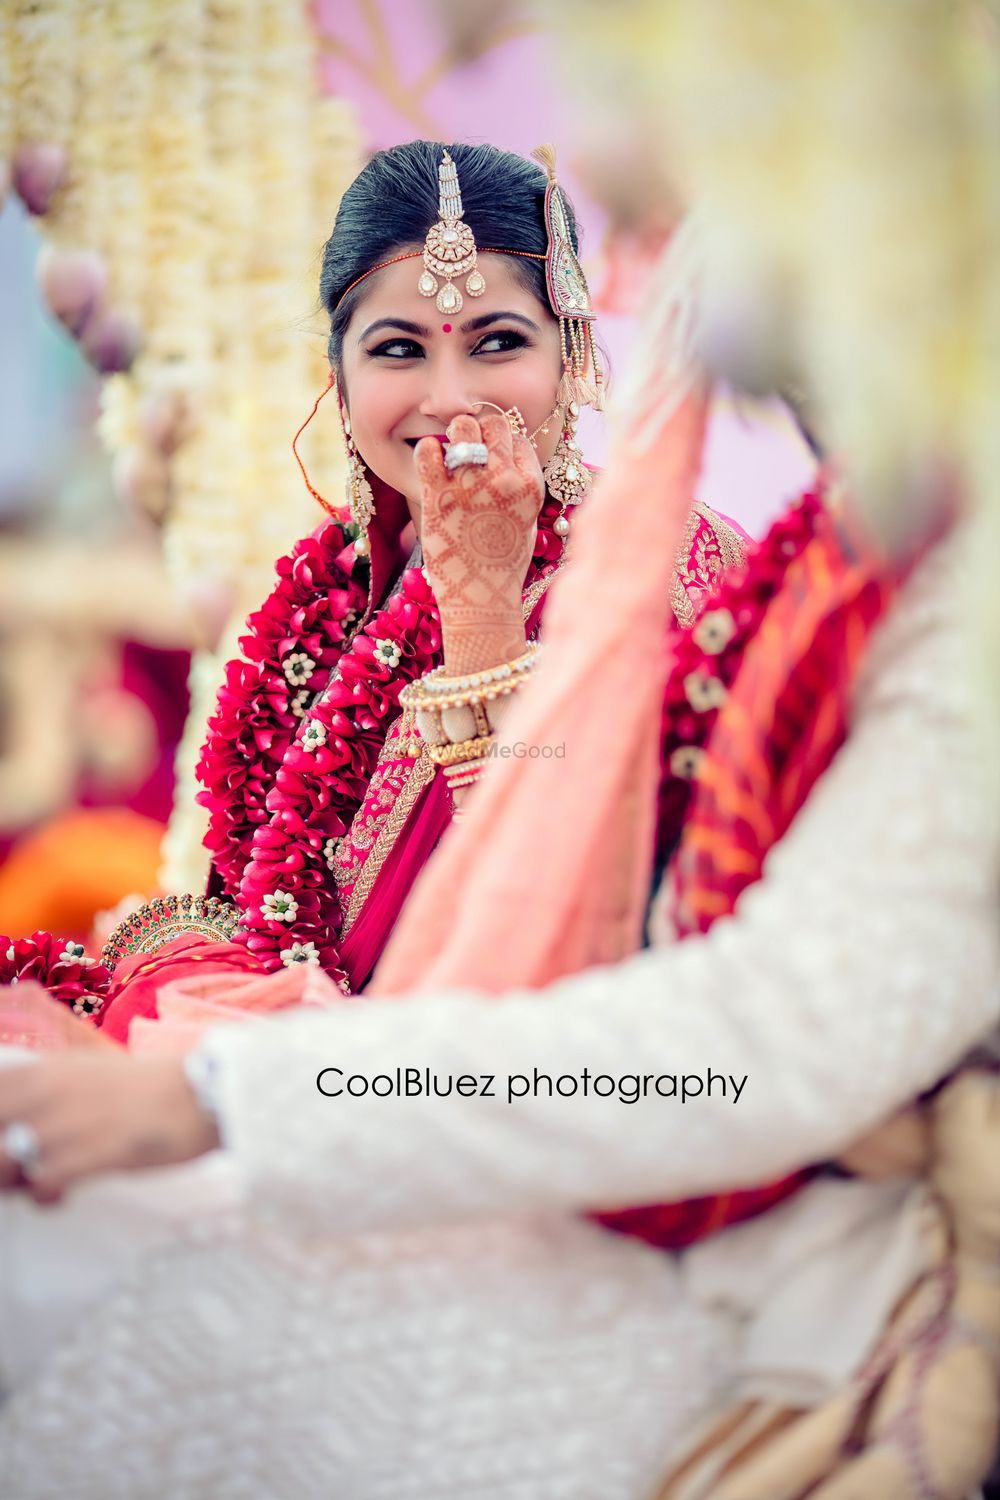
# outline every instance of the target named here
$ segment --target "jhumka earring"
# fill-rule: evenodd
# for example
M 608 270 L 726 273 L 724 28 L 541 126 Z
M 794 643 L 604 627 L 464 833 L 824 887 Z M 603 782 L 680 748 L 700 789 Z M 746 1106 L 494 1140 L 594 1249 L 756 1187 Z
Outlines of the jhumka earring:
M 583 462 L 577 438 L 577 425 L 580 408 L 575 400 L 567 404 L 562 434 L 553 454 L 543 470 L 543 477 L 548 491 L 561 505 L 561 512 L 552 525 L 557 536 L 566 537 L 571 529 L 565 514 L 567 507 L 576 504 L 585 497 L 591 487 L 592 475 Z
M 563 428 L 560 441 L 542 473 L 548 490 L 561 503 L 562 512 L 553 525 L 556 534 L 565 537 L 570 529 L 565 513 L 568 506 L 578 503 L 591 488 L 591 474 L 583 463 L 577 438 L 577 427 L 581 406 L 587 404 L 603 410 L 604 377 L 594 342 L 592 326 L 595 318 L 584 273 L 573 248 L 565 202 L 556 179 L 555 151 L 551 146 L 542 146 L 532 153 L 548 174 L 544 208 L 548 242 L 546 258 L 546 279 L 550 305 L 559 320 L 563 370 L 558 392 Z M 588 365 L 593 375 L 588 381 Z
M 348 476 L 346 484 L 346 494 L 351 520 L 358 532 L 353 544 L 357 557 L 367 557 L 370 553 L 369 525 L 374 515 L 374 497 L 364 464 L 353 442 L 349 417 L 343 406 L 335 373 L 331 370 L 327 387 L 316 400 L 309 415 L 297 431 L 292 441 L 292 450 L 309 492 L 334 520 L 342 521 L 342 511 L 325 499 L 313 486 L 298 448 L 299 439 L 316 414 L 320 403 L 331 390 L 337 390 L 338 405 L 348 462 Z
M 472 297 L 481 296 L 486 289 L 485 279 L 477 267 L 477 248 L 472 229 L 463 222 L 463 207 L 456 166 L 446 149 L 439 167 L 439 220 L 428 230 L 423 249 L 424 270 L 417 283 L 419 292 L 426 297 L 435 297 L 435 305 L 442 314 L 457 314 L 463 306 L 463 296 L 454 283 L 454 278 L 466 276 L 465 291 Z M 445 282 L 439 291 L 439 278 Z
M 346 494 L 351 520 L 359 532 L 354 542 L 354 550 L 357 556 L 366 557 L 370 554 L 370 542 L 368 528 L 374 515 L 374 496 L 363 462 L 353 440 L 350 418 L 342 403 L 338 388 L 338 401 L 348 461 L 348 474 L 346 484 Z

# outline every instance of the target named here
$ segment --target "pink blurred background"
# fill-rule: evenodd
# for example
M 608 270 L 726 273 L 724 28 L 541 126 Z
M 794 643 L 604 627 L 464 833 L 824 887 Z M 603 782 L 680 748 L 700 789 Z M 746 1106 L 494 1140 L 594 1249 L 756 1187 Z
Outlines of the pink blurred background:
M 542 142 L 553 142 L 559 151 L 560 177 L 573 199 L 581 225 L 583 261 L 600 316 L 600 338 L 615 370 L 627 360 L 635 297 L 629 293 L 635 261 L 630 246 L 610 235 L 602 213 L 581 186 L 575 171 L 570 115 L 556 85 L 555 35 L 532 7 L 509 6 L 499 23 L 485 19 L 475 35 L 473 59 L 457 63 L 447 43 L 437 8 L 431 0 L 318 0 L 316 14 L 320 35 L 321 74 L 329 89 L 354 103 L 367 147 L 372 151 L 418 137 L 450 141 L 487 142 L 526 156 Z M 740 522 L 752 534 L 759 535 L 774 514 L 808 482 L 814 462 L 778 403 L 737 406 L 725 393 L 717 400 L 701 484 L 702 499 Z M 589 415 L 582 431 L 588 458 L 600 463 L 605 449 L 601 420 Z

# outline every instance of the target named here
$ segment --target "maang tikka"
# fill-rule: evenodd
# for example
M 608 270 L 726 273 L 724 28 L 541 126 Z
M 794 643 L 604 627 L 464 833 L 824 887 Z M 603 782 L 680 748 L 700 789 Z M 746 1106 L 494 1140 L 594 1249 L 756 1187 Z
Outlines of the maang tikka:
M 418 281 L 418 289 L 424 297 L 435 297 L 435 305 L 441 314 L 457 314 L 462 308 L 464 299 L 453 278 L 466 276 L 465 290 L 472 297 L 481 296 L 486 289 L 485 279 L 477 267 L 477 247 L 472 230 L 463 220 L 463 207 L 456 166 L 448 151 L 444 150 L 438 169 L 439 185 L 439 219 L 431 227 L 426 236 L 423 249 L 424 270 Z M 439 289 L 439 278 L 445 282 Z

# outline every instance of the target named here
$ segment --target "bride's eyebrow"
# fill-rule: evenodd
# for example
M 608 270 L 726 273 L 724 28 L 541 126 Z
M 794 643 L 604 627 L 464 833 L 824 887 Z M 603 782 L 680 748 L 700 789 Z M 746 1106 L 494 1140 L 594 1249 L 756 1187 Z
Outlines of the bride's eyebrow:
M 384 329 L 391 329 L 426 338 L 430 336 L 430 331 L 427 327 L 405 320 L 393 318 L 382 318 L 372 323 L 359 335 L 358 342 L 362 342 L 375 332 Z
M 498 321 L 511 321 L 521 324 L 537 334 L 541 331 L 537 324 L 527 317 L 514 311 L 499 311 L 481 315 L 462 324 L 459 331 L 464 334 L 481 330 Z

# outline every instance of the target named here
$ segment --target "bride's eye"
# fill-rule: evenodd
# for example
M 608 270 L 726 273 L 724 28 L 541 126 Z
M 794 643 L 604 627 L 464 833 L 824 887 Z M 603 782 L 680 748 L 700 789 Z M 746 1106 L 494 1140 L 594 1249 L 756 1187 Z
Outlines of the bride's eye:
M 473 354 L 489 354 L 510 352 L 528 346 L 529 341 L 522 333 L 511 330 L 499 330 L 487 334 L 473 350 Z
M 374 358 L 406 359 L 422 357 L 423 351 L 422 346 L 411 339 L 398 338 L 386 341 L 367 351 L 368 356 Z

